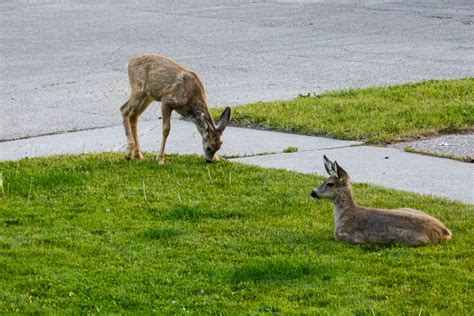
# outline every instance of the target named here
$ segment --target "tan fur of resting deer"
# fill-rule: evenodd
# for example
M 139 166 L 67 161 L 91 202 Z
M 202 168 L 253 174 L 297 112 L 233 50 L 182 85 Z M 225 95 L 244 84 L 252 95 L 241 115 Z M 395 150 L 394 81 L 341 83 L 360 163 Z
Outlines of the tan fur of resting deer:
M 133 157 L 139 159 L 143 158 L 140 147 L 137 130 L 138 120 L 140 116 L 146 109 L 152 101 L 161 101 L 162 129 L 163 136 L 160 150 L 156 160 L 161 164 L 165 162 L 165 145 L 171 126 L 171 115 L 173 110 L 177 112 L 184 117 L 190 119 L 196 126 L 202 138 L 202 143 L 206 161 L 210 162 L 220 159 L 216 153 L 222 145 L 221 137 L 224 130 L 230 121 L 231 109 L 227 106 L 216 125 L 208 109 L 204 85 L 197 74 L 168 58 L 157 54 L 145 54 L 131 59 L 128 66 L 128 70 L 131 89 L 131 95 L 128 101 L 120 108 L 122 115 L 125 132 L 127 139 L 127 146 L 126 159 Z
M 438 243 L 452 238 L 452 233 L 446 226 L 437 219 L 423 212 L 414 209 L 404 208 L 390 210 L 358 206 L 354 200 L 348 173 L 336 162 L 331 161 L 324 155 L 324 164 L 329 177 L 318 187 L 311 192 L 311 196 L 316 199 L 329 199 L 334 201 L 334 222 L 335 228 L 334 235 L 336 239 L 358 244 L 368 243 L 373 244 L 402 244 L 413 246 Z

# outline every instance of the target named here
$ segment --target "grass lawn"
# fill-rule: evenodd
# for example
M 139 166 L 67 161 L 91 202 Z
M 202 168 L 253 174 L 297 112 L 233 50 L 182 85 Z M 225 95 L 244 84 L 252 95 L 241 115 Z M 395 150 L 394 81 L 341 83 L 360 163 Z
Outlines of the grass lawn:
M 449 133 L 470 131 L 474 129 L 474 78 L 455 80 L 427 81 L 422 83 L 406 84 L 396 86 L 346 90 L 316 95 L 301 96 L 289 101 L 263 102 L 233 108 L 232 124 L 246 126 L 316 135 L 324 135 L 340 139 L 361 140 L 371 143 L 381 144 L 416 138 L 422 136 L 433 136 L 442 133 Z M 213 111 L 217 115 L 221 113 L 223 109 L 218 109 Z
M 206 165 L 201 157 L 169 155 L 166 166 L 158 166 L 149 153 L 144 161 L 125 161 L 122 154 L 100 154 L 25 160 L 0 163 L 5 195 L 0 201 L 0 313 L 18 312 L 75 313 L 158 311 L 162 313 L 262 313 L 266 312 L 340 314 L 470 314 L 474 310 L 473 277 L 474 206 L 365 185 L 355 185 L 355 194 L 361 204 L 392 208 L 403 205 L 424 210 L 444 221 L 454 234 L 454 240 L 443 244 L 418 248 L 357 246 L 333 240 L 332 204 L 327 201 L 313 202 L 308 194 L 322 179 L 318 177 L 277 170 L 268 170 L 228 162 Z

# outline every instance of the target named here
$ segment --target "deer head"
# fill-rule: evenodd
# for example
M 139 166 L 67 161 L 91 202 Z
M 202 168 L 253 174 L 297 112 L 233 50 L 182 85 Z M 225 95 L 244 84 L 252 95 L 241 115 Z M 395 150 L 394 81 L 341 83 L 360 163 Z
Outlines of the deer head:
M 318 199 L 330 199 L 334 200 L 337 196 L 349 186 L 349 175 L 336 161 L 332 162 L 324 155 L 324 162 L 325 168 L 329 176 L 320 186 L 314 189 L 311 193 L 311 197 Z
M 197 120 L 196 124 L 200 133 L 202 137 L 202 141 L 203 149 L 205 156 L 206 162 L 211 163 L 214 159 L 217 151 L 221 148 L 222 142 L 221 137 L 230 120 L 231 116 L 231 110 L 229 106 L 223 111 L 216 125 L 211 117 L 206 117 L 205 113 L 200 113 Z

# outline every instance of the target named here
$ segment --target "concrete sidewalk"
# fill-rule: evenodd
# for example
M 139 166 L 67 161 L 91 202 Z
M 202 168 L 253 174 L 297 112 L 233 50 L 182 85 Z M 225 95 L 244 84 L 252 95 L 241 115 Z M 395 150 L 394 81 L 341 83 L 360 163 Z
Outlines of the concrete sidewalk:
M 337 160 L 348 171 L 355 182 L 364 182 L 402 190 L 439 196 L 474 204 L 474 164 L 408 153 L 394 148 L 367 146 L 359 142 L 337 140 L 325 138 L 232 127 L 228 127 L 224 134 L 224 145 L 219 154 L 241 156 L 230 160 L 237 162 L 271 168 L 280 168 L 305 173 L 325 174 L 321 155 L 326 154 L 329 158 Z M 35 157 L 66 154 L 92 153 L 108 151 L 123 151 L 125 146 L 125 137 L 121 126 L 39 137 L 0 143 L 0 161 L 20 159 L 26 157 Z M 184 154 L 195 153 L 202 154 L 201 138 L 192 123 L 174 118 L 172 128 L 167 144 L 167 152 Z M 144 151 L 157 151 L 161 137 L 161 121 L 144 122 L 140 125 L 141 143 Z M 297 153 L 282 153 L 289 146 L 299 148 Z

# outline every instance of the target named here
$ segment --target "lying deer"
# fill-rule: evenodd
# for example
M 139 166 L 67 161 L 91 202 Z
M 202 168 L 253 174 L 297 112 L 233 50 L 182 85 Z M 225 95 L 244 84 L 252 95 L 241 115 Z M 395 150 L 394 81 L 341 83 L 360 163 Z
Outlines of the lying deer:
M 128 101 L 120 108 L 123 119 L 123 123 L 128 144 L 125 158 L 129 160 L 132 156 L 139 159 L 143 158 L 140 148 L 137 130 L 138 118 L 152 101 L 161 101 L 162 131 L 163 135 L 160 152 L 157 157 L 158 163 L 163 164 L 165 159 L 165 145 L 171 126 L 171 114 L 173 110 L 192 121 L 196 126 L 201 136 L 206 161 L 211 162 L 218 159 L 216 153 L 222 145 L 221 137 L 224 130 L 230 121 L 231 109 L 227 106 L 216 125 L 208 109 L 204 86 L 197 74 L 187 69 L 173 60 L 157 54 L 145 54 L 131 59 L 128 66 L 128 70 L 131 89 L 131 95 Z
M 403 244 L 411 246 L 415 246 L 433 243 L 438 243 L 452 238 L 452 233 L 439 220 L 420 211 L 405 208 L 390 210 L 362 207 L 357 205 L 354 200 L 349 177 L 346 171 L 336 162 L 332 162 L 324 155 L 325 169 L 330 176 L 325 182 L 311 192 L 311 196 L 316 199 L 330 199 L 334 201 L 335 209 L 334 213 L 335 227 L 334 235 L 336 240 L 343 240 L 352 243 L 360 244 L 364 243 L 379 244 Z

